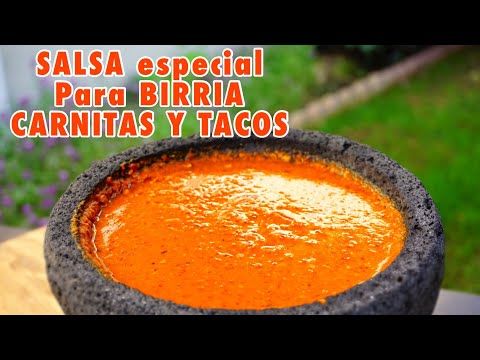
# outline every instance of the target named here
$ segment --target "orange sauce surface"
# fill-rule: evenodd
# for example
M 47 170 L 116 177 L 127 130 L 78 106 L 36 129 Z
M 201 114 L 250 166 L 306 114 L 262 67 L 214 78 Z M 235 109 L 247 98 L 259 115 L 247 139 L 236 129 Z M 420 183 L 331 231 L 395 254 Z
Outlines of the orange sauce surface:
M 403 247 L 406 231 L 402 216 L 388 197 L 350 171 L 333 164 L 285 154 L 215 153 L 185 160 L 165 162 L 160 160 L 145 168 L 134 172 L 124 180 L 109 180 L 111 191 L 101 190 L 87 205 L 82 215 L 80 229 L 81 243 L 86 253 L 103 272 L 115 280 L 149 295 L 193 307 L 233 309 L 259 309 L 287 307 L 325 300 L 329 296 L 342 292 L 373 277 L 391 264 Z

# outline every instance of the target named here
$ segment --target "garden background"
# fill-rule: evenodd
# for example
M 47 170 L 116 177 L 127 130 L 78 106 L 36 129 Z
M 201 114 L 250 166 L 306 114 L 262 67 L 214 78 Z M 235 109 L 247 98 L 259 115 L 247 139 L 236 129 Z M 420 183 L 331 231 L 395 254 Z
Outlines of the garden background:
M 369 145 L 385 153 L 418 176 L 432 196 L 441 214 L 447 240 L 446 271 L 443 288 L 480 293 L 480 243 L 476 230 L 480 213 L 480 193 L 476 190 L 480 171 L 480 142 L 478 138 L 480 127 L 480 47 L 467 46 L 457 51 L 369 99 L 338 111 L 327 117 L 320 117 L 300 126 L 304 128 L 339 134 Z M 70 182 L 94 161 L 143 142 L 163 138 L 169 135 L 169 126 L 157 126 L 157 132 L 152 139 L 16 139 L 9 132 L 10 113 L 18 108 L 40 108 L 48 110 L 52 103 L 52 79 L 30 79 L 27 86 L 34 86 L 36 92 L 12 95 L 6 85 L 0 82 L 0 203 L 0 225 L 25 228 L 45 225 L 51 208 Z M 265 48 L 265 77 L 244 80 L 244 93 L 249 110 L 266 109 L 273 112 L 279 109 L 298 110 L 325 94 L 331 94 L 374 71 L 384 69 L 420 51 L 424 51 L 429 46 L 392 45 L 332 45 L 328 46 L 269 46 Z M 211 56 L 216 55 L 214 49 L 197 47 L 177 48 L 189 57 L 200 55 Z M 129 104 L 135 104 L 137 77 L 126 77 Z M 189 135 L 198 131 L 198 123 L 192 116 L 185 121 L 184 134 Z M 32 56 L 27 76 L 23 73 L 7 74 L 12 78 L 20 80 L 34 74 L 34 60 Z M 248 47 L 238 47 L 236 54 L 250 51 Z M 13 47 L 0 47 L 0 54 L 11 51 Z M 155 56 L 166 55 L 156 50 Z M 2 75 L 0 59 L 0 80 Z

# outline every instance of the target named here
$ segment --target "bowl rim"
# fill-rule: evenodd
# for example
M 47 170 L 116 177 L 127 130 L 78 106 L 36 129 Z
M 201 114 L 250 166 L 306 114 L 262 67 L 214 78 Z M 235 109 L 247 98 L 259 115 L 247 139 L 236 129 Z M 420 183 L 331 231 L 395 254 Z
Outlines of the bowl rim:
M 183 139 L 168 139 L 147 143 L 94 163 L 73 181 L 53 208 L 47 227 L 45 238 L 45 254 L 48 278 L 54 294 L 66 313 L 145 314 L 340 314 L 430 312 L 429 307 L 433 308 L 443 275 L 444 249 L 444 237 L 440 218 L 433 201 L 421 183 L 413 174 L 385 155 L 367 146 L 339 136 L 316 132 L 291 129 L 286 138 L 202 138 L 197 135 Z M 356 173 L 379 188 L 392 199 L 403 216 L 407 227 L 407 235 L 403 249 L 390 266 L 370 279 L 334 296 L 328 297 L 325 303 L 316 302 L 291 307 L 256 310 L 237 310 L 193 307 L 154 297 L 108 278 L 85 256 L 76 236 L 72 231 L 71 223 L 80 204 L 109 176 L 119 170 L 122 163 L 138 161 L 145 158 L 175 152 L 186 153 L 191 149 L 201 152 L 213 149 L 223 150 L 272 151 L 301 152 L 336 162 Z M 416 303 L 422 296 L 432 303 L 423 310 L 419 309 Z

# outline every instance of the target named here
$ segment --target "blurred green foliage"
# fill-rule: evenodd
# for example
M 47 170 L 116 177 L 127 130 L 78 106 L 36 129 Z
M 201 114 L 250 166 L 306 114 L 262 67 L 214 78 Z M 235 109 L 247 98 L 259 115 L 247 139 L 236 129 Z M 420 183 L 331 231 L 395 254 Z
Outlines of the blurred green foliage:
M 480 48 L 470 48 L 451 56 L 419 74 L 415 77 L 360 105 L 333 116 L 326 121 L 310 126 L 314 129 L 343 135 L 376 148 L 393 158 L 420 178 L 434 200 L 442 217 L 447 244 L 446 270 L 444 287 L 480 293 L 480 239 L 477 233 L 480 222 L 480 193 L 478 189 L 478 178 L 480 174 Z
M 348 56 L 356 61 L 361 66 L 367 70 L 376 70 L 392 64 L 412 54 L 421 50 L 427 46 L 425 45 L 318 45 L 317 50 L 322 53 L 340 53 Z
M 44 224 L 54 203 L 74 178 L 90 166 L 92 161 L 105 158 L 110 155 L 148 141 L 156 140 L 170 136 L 170 129 L 164 113 L 166 109 L 156 108 L 156 132 L 150 139 L 111 138 L 89 139 L 38 139 L 24 140 L 13 137 L 10 133 L 8 126 L 9 114 L 1 114 L 0 125 L 0 223 L 16 226 L 36 226 Z M 272 46 L 265 49 L 265 66 L 263 78 L 244 79 L 243 91 L 246 99 L 247 109 L 254 110 L 265 109 L 273 112 L 280 109 L 292 110 L 300 107 L 313 96 L 312 90 L 315 86 L 314 68 L 316 60 L 311 46 Z M 31 104 L 25 98 L 19 108 L 48 110 L 52 108 L 52 84 L 42 83 L 43 91 L 39 104 Z M 198 123 L 193 110 L 189 109 L 183 128 L 183 135 L 188 136 L 199 131 Z M 133 77 L 128 85 L 128 107 L 138 111 L 138 100 L 136 96 L 138 77 Z M 186 55 L 189 59 L 202 54 L 198 52 L 191 52 Z M 193 81 L 193 76 L 186 76 L 185 81 Z M 158 77 L 152 75 L 151 80 L 158 81 Z M 238 109 L 229 109 L 234 112 Z
M 265 49 L 265 69 L 263 78 L 256 78 L 246 79 L 243 88 L 247 107 L 253 111 L 263 109 L 274 112 L 280 109 L 293 110 L 297 109 L 303 106 L 306 102 L 312 98 L 317 84 L 315 78 L 315 68 L 316 60 L 313 52 L 313 48 L 309 46 L 273 46 Z
M 416 76 L 369 101 L 312 126 L 311 128 L 344 135 L 372 146 L 389 155 L 420 178 L 432 196 L 441 214 L 447 239 L 447 257 L 444 287 L 480 293 L 480 242 L 476 233 L 480 215 L 480 193 L 476 190 L 480 171 L 480 144 L 478 138 L 480 124 L 480 48 L 469 48 L 442 61 Z M 39 139 L 25 141 L 12 137 L 8 128 L 8 114 L 0 114 L 0 223 L 18 226 L 38 226 L 45 222 L 52 205 L 72 180 L 94 161 L 139 144 L 169 136 L 170 130 L 164 115 L 164 109 L 158 109 L 156 132 L 152 139 L 65 139 L 61 140 Z M 347 58 L 335 54 L 314 58 L 312 46 L 271 46 L 265 50 L 265 73 L 263 78 L 245 79 L 243 87 L 248 109 L 255 110 L 263 108 L 273 112 L 279 109 L 296 110 L 313 98 L 333 89 L 365 73 Z M 362 53 L 373 59 L 380 50 L 379 45 L 351 45 L 347 53 Z M 198 124 L 193 111 L 189 111 L 183 130 L 185 136 L 198 132 Z M 24 104 L 20 107 L 49 109 L 51 105 L 51 87 L 47 86 L 40 104 Z M 128 103 L 133 109 L 137 103 L 135 91 L 137 78 L 131 82 Z M 189 58 L 202 54 L 190 53 Z

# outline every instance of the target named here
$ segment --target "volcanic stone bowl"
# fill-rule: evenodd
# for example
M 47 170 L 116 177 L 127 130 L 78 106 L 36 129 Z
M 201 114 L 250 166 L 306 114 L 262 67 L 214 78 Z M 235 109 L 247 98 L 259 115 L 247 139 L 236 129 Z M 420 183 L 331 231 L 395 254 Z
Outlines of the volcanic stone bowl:
M 140 146 L 95 163 L 72 183 L 54 207 L 47 228 L 45 242 L 45 254 L 50 285 L 64 312 L 68 314 L 431 314 L 436 302 L 444 270 L 444 237 L 441 222 L 433 201 L 418 179 L 391 159 L 367 146 L 359 144 L 342 137 L 315 132 L 291 130 L 288 136 L 282 139 L 270 138 L 241 138 L 219 139 L 193 137 L 188 139 L 165 140 Z M 121 176 L 121 165 L 130 162 L 149 162 L 162 155 L 183 159 L 190 150 L 199 153 L 215 150 L 240 150 L 253 152 L 275 150 L 293 153 L 302 153 L 334 161 L 350 169 L 377 186 L 392 199 L 403 215 L 408 231 L 404 248 L 396 259 L 388 268 L 371 279 L 327 300 L 324 304 L 317 302 L 293 307 L 255 311 L 249 310 L 200 309 L 181 305 L 146 295 L 137 290 L 116 282 L 106 277 L 84 256 L 73 224 L 80 204 L 101 185 L 108 175 Z

